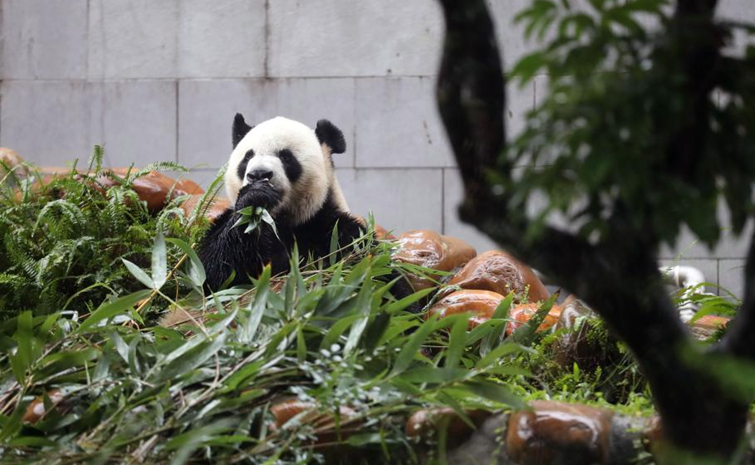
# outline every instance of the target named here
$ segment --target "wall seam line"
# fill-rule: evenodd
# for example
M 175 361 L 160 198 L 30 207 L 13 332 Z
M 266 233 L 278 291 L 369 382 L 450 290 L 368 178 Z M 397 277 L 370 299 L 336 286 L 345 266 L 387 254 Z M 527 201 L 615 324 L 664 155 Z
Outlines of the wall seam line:
M 85 25 L 86 29 L 85 36 L 86 52 L 85 67 L 84 71 L 85 79 L 89 80 L 88 79 L 90 75 L 90 53 L 91 49 L 90 44 L 90 24 L 91 0 L 87 0 L 86 5 L 86 18 Z
M 441 228 L 442 234 L 447 234 L 446 227 L 446 210 L 445 205 L 446 199 L 445 197 L 446 169 L 442 167 L 441 172 Z
M 175 81 L 175 150 L 175 162 L 179 164 L 179 141 L 180 121 L 179 123 L 180 113 L 179 109 L 180 101 L 179 95 L 180 89 L 179 81 L 177 78 Z
M 264 27 L 265 49 L 265 54 L 264 58 L 263 67 L 264 78 L 270 78 L 269 62 L 270 52 L 271 27 L 270 24 L 270 0 L 265 0 L 265 23 Z

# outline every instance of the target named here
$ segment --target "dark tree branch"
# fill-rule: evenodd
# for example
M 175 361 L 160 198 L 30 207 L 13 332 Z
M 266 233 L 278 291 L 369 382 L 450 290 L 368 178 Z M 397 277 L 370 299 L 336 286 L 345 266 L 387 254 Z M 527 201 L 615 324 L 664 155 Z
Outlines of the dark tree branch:
M 468 1 L 442 0 L 447 26 L 443 58 L 438 83 L 438 97 L 440 112 L 460 169 L 465 188 L 465 196 L 460 211 L 462 219 L 474 225 L 517 256 L 550 276 L 598 308 L 601 314 L 623 339 L 631 341 L 637 338 L 637 344 L 629 345 L 640 354 L 647 342 L 668 345 L 685 340 L 687 334 L 662 290 L 651 247 L 638 247 L 639 237 L 628 235 L 618 223 L 610 245 L 599 249 L 578 237 L 549 227 L 535 240 L 523 240 L 528 224 L 523 215 L 508 211 L 506 195 L 494 195 L 484 174 L 491 169 L 510 174 L 510 166 L 499 160 L 505 145 L 504 114 L 505 103 L 504 80 L 492 24 L 484 0 Z M 634 309 L 630 312 L 621 311 L 630 302 L 636 302 L 636 286 L 621 284 L 633 279 L 639 280 L 639 289 L 652 289 L 659 293 L 651 310 Z M 635 289 L 625 295 L 618 295 L 615 289 Z M 594 282 L 611 282 L 613 286 L 595 286 Z M 599 291 L 602 287 L 612 290 L 609 296 Z M 627 267 L 634 273 L 626 274 Z
M 681 45 L 681 54 L 685 62 L 684 67 L 688 82 L 688 92 L 692 97 L 689 104 L 691 116 L 686 126 L 681 129 L 677 140 L 687 140 L 683 144 L 672 149 L 683 151 L 688 158 L 701 157 L 696 152 L 705 148 L 705 135 L 708 131 L 709 117 L 711 111 L 709 95 L 717 81 L 721 80 L 720 68 L 724 67 L 731 73 L 742 74 L 747 72 L 737 61 L 721 57 L 720 50 L 724 35 L 713 22 L 713 18 L 718 0 L 679 0 L 675 16 L 677 40 Z M 745 292 L 743 303 L 738 315 L 731 324 L 726 336 L 717 349 L 722 352 L 749 360 L 755 360 L 755 283 L 755 232 L 751 240 L 744 272 Z
M 455 152 L 464 183 L 467 202 L 465 206 L 472 215 L 479 204 L 490 200 L 484 170 L 494 166 L 505 144 L 504 110 L 505 106 L 504 78 L 498 53 L 493 25 L 484 2 L 480 1 L 467 2 L 454 0 L 442 0 L 447 28 L 440 74 L 443 78 L 439 80 L 437 91 L 439 109 Z
M 718 3 L 718 0 L 679 0 L 676 5 L 675 18 L 686 17 L 701 16 L 712 17 Z
M 695 451 L 726 456 L 735 450 L 744 426 L 747 407 L 728 400 L 715 380 L 688 366 L 680 355 L 681 349 L 689 345 L 689 337 L 662 285 L 655 256 L 656 239 L 626 225 L 622 212 L 616 213 L 609 224 L 611 231 L 604 243 L 593 245 L 577 236 L 548 227 L 534 240 L 524 240 L 529 223 L 523 214 L 508 210 L 508 198 L 492 189 L 485 174 L 491 171 L 510 177 L 511 167 L 501 155 L 506 143 L 504 124 L 505 86 L 492 23 L 484 0 L 439 0 L 443 8 L 447 27 L 438 85 L 439 109 L 463 179 L 465 196 L 459 210 L 462 220 L 472 224 L 516 256 L 553 278 L 555 282 L 575 292 L 598 312 L 612 329 L 633 351 L 653 390 L 655 400 L 663 419 L 666 437 L 677 445 Z M 677 27 L 675 42 L 683 47 L 680 66 L 688 78 L 687 92 L 690 97 L 690 119 L 681 123 L 681 130 L 669 149 L 680 164 L 680 173 L 695 168 L 695 158 L 703 146 L 682 142 L 698 131 L 702 133 L 696 141 L 703 141 L 707 131 L 709 108 L 706 104 L 712 81 L 709 72 L 696 74 L 700 67 L 716 63 L 717 48 L 712 55 L 709 47 L 699 48 L 698 40 L 688 41 L 693 35 Z M 685 24 L 685 15 L 709 18 L 715 8 L 715 0 L 681 0 L 678 6 L 679 24 Z M 714 435 L 699 426 L 703 423 L 719 427 L 723 433 Z
M 723 351 L 732 355 L 744 358 L 748 360 L 755 360 L 755 232 L 753 232 L 747 257 L 744 273 L 744 278 L 745 292 L 742 305 L 735 319 L 730 325 L 727 333 L 721 345 Z
M 705 167 L 699 161 L 704 159 L 703 153 L 707 148 L 707 142 L 710 133 L 709 128 L 712 105 L 710 95 L 715 87 L 722 63 L 720 49 L 724 41 L 724 33 L 712 22 L 718 0 L 679 0 L 668 35 L 673 39 L 669 42 L 673 48 L 671 56 L 677 58 L 679 71 L 685 79 L 684 90 L 687 98 L 681 103 L 687 108 L 679 113 L 684 115 L 675 134 L 670 139 L 667 150 L 671 168 L 675 170 L 685 181 L 694 183 L 696 178 Z

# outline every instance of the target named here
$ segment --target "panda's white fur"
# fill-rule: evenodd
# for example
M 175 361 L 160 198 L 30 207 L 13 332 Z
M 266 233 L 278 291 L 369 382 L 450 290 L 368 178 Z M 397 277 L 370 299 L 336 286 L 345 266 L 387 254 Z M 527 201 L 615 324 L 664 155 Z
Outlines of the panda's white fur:
M 250 130 L 232 151 L 225 177 L 226 193 L 232 205 L 236 202 L 239 192 L 246 183 L 246 174 L 255 170 L 264 169 L 274 172 L 270 183 L 283 194 L 282 202 L 271 213 L 286 212 L 294 225 L 303 223 L 313 216 L 322 206 L 326 199 L 331 184 L 335 187 L 334 197 L 345 207 L 345 201 L 336 180 L 331 166 L 326 161 L 326 155 L 313 129 L 299 122 L 282 117 L 277 117 L 259 124 Z M 293 153 L 302 168 L 301 177 L 292 185 L 287 178 L 283 165 L 277 154 L 282 149 L 288 149 Z M 249 160 L 243 180 L 238 177 L 237 169 L 249 150 L 254 150 L 254 156 Z

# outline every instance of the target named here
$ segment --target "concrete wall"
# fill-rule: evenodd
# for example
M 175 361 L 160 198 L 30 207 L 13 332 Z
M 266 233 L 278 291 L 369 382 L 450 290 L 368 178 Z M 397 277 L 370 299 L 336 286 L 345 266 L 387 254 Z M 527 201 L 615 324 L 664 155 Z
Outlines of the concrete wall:
M 230 125 L 235 112 L 243 112 L 249 121 L 260 121 L 276 115 L 288 116 L 313 125 L 319 118 L 328 118 L 345 131 L 349 151 L 337 157 L 338 175 L 354 212 L 365 214 L 371 209 L 382 226 L 399 231 L 415 228 L 432 229 L 467 239 L 483 251 L 494 244 L 457 220 L 456 207 L 461 194 L 460 182 L 435 106 L 433 91 L 442 33 L 441 13 L 433 0 L 0 0 L 0 146 L 12 147 L 28 160 L 45 165 L 62 165 L 76 157 L 86 159 L 95 143 L 104 145 L 109 166 L 141 165 L 160 160 L 175 160 L 195 170 L 192 177 L 207 185 L 230 152 Z M 668 263 L 681 254 L 684 262 L 700 267 L 709 279 L 740 293 L 745 241 L 728 240 L 713 252 L 697 246 L 688 234 L 677 251 L 663 251 Z M 489 0 L 496 19 L 507 67 L 533 47 L 522 39 L 521 29 L 512 25 L 513 14 L 529 4 L 529 0 Z M 525 89 L 510 89 L 508 118 L 510 129 L 522 128 L 523 114 L 541 99 L 548 79 L 543 75 Z M 755 20 L 755 7 L 750 0 L 722 0 L 722 13 L 729 17 Z

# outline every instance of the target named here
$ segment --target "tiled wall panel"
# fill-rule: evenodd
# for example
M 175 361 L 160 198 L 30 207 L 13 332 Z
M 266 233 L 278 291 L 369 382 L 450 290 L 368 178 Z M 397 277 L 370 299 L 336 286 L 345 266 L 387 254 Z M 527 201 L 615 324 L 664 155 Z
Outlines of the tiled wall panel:
M 175 160 L 193 169 L 192 178 L 208 187 L 231 150 L 230 134 L 233 115 L 241 111 L 252 124 L 280 114 L 314 126 L 323 117 L 344 130 L 348 152 L 334 156 L 347 201 L 358 214 L 374 212 L 379 223 L 398 232 L 422 227 L 465 238 L 481 251 L 497 247 L 490 239 L 460 221 L 456 211 L 462 195 L 461 181 L 435 103 L 435 81 L 443 39 L 442 16 L 436 0 L 329 0 L 324 2 L 293 0 L 0 0 L 0 146 L 10 146 L 36 164 L 60 166 L 75 158 L 88 159 L 94 144 L 103 144 L 109 166 L 144 165 L 152 161 Z M 664 247 L 661 254 L 663 264 L 690 264 L 703 270 L 709 280 L 742 293 L 742 266 L 754 225 L 750 223 L 740 238 L 723 229 L 721 243 L 710 251 L 685 230 L 674 248 Z M 515 13 L 532 4 L 530 0 L 489 0 L 506 69 L 538 46 L 537 39 L 523 39 L 524 24 L 514 24 Z M 549 77 L 542 75 L 523 88 L 509 85 L 506 116 L 509 137 L 514 137 L 526 126 L 525 113 L 546 97 Z M 720 18 L 755 21 L 755 6 L 751 0 L 720 0 Z M 748 41 L 740 33 L 728 53 L 742 53 Z M 575 8 L 589 8 L 587 0 L 572 1 Z M 718 214 L 725 226 L 727 213 L 723 208 Z

